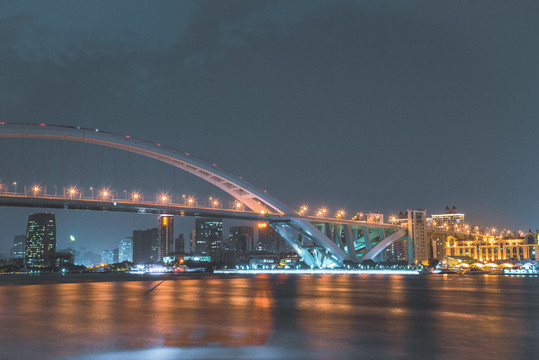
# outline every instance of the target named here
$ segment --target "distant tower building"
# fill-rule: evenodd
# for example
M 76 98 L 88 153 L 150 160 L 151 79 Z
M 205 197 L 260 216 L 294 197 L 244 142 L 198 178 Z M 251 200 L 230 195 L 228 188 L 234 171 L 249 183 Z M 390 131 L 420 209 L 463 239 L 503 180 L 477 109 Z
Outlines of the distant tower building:
M 432 225 L 435 229 L 439 229 L 449 231 L 463 231 L 465 214 L 463 213 L 458 213 L 456 208 L 454 205 L 452 208 L 446 207 L 444 214 L 432 214 Z
M 190 234 L 190 252 L 193 253 L 196 251 L 196 229 L 193 229 Z
M 409 236 L 411 239 L 408 244 L 408 251 L 409 261 L 413 260 L 414 264 L 422 264 L 427 265 L 430 257 L 431 245 L 427 237 L 426 217 L 427 218 L 426 210 L 413 210 L 407 209 L 407 224 Z M 409 256 L 413 253 L 413 257 Z
M 248 226 L 234 226 L 229 228 L 229 243 L 230 249 L 239 252 L 243 252 L 252 251 L 254 247 L 254 231 L 252 227 Z
M 137 230 L 133 231 L 133 262 L 136 264 L 142 264 L 150 262 L 157 262 L 159 253 L 159 236 L 157 228 L 153 228 L 146 230 Z
M 195 223 L 195 252 L 205 255 L 215 256 L 215 253 L 221 248 L 222 234 L 222 219 L 214 218 L 196 218 Z
M 118 262 L 118 255 L 119 251 L 117 247 L 116 249 L 110 250 L 104 250 L 101 254 L 101 263 L 108 264 L 113 264 Z
M 119 249 L 118 262 L 129 261 L 129 262 L 133 262 L 133 241 L 131 238 L 127 238 L 120 241 Z
M 175 253 L 185 253 L 185 241 L 184 236 L 181 232 L 176 239 L 175 242 Z
M 174 231 L 173 227 L 174 223 L 174 217 L 171 215 L 162 215 L 158 218 L 159 226 L 159 260 L 161 260 L 166 256 L 172 255 L 174 252 L 174 237 L 173 233 Z
M 26 254 L 26 236 L 24 235 L 16 235 L 14 238 L 13 246 L 10 251 L 10 257 L 13 259 L 24 259 Z
M 52 213 L 38 213 L 29 215 L 26 234 L 26 244 L 25 263 L 31 267 L 44 267 L 53 265 L 54 255 L 56 248 L 56 234 L 55 215 Z
M 260 222 L 257 224 L 258 236 L 258 240 L 256 248 L 257 251 L 263 251 L 277 254 L 280 253 L 285 253 L 292 252 L 293 250 L 289 243 L 274 230 L 268 223 L 264 222 Z
M 403 262 L 408 263 L 408 240 L 398 240 L 389 245 L 384 251 L 385 261 L 395 263 L 399 262 Z

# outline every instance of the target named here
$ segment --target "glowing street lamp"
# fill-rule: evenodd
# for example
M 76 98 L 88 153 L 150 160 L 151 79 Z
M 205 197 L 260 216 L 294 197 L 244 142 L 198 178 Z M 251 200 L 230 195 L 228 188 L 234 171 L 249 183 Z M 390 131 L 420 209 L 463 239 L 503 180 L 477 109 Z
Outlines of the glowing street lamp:
M 345 214 L 345 211 L 343 210 L 339 210 L 336 214 L 336 218 L 339 219 L 343 219 Z
M 36 196 L 40 191 L 40 190 L 39 186 L 35 185 L 34 184 L 33 190 L 32 188 L 34 196 Z
M 73 198 L 77 193 L 77 188 L 75 187 L 70 187 L 68 190 L 68 191 L 69 196 L 72 200 Z
M 322 208 L 318 210 L 317 215 L 320 217 L 322 217 L 326 215 L 327 211 L 327 209 L 326 208 Z
M 140 195 L 136 192 L 135 191 L 132 195 L 133 202 L 134 201 L 138 201 L 140 197 Z
M 101 196 L 103 199 L 107 199 L 111 194 L 110 195 L 110 190 L 107 188 L 105 188 L 101 190 Z

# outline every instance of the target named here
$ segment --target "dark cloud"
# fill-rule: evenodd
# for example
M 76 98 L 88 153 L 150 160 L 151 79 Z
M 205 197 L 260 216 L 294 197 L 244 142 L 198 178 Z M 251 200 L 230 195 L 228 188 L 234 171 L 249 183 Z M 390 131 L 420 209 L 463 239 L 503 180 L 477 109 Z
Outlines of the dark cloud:
M 73 2 L 7 3 L 0 13 L 0 117 L 11 121 L 64 123 L 105 129 L 157 141 L 194 153 L 244 177 L 294 207 L 301 203 L 392 212 L 411 207 L 439 211 L 449 203 L 467 212 L 474 222 L 520 227 L 536 226 L 536 211 L 531 203 L 536 171 L 533 148 L 537 131 L 539 51 L 537 47 L 539 4 L 534 2 L 356 1 L 279 1 L 113 2 Z

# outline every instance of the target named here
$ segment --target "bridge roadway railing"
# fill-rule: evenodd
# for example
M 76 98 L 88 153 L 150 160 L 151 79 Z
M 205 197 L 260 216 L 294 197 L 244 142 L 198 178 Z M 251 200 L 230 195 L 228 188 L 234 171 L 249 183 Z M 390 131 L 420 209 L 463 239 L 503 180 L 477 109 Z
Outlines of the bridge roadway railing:
M 380 253 L 394 241 L 407 239 L 406 232 L 398 226 L 391 224 L 378 223 L 328 218 L 291 216 L 274 214 L 262 214 L 250 211 L 215 207 L 191 206 L 157 199 L 144 201 L 121 198 L 105 198 L 85 197 L 80 194 L 73 196 L 69 196 L 46 194 L 29 194 L 8 192 L 0 192 L 0 205 L 4 206 L 27 207 L 39 207 L 43 208 L 127 212 L 146 214 L 167 214 L 179 216 L 191 216 L 214 217 L 268 222 L 273 227 L 288 241 L 299 255 L 305 258 L 310 265 L 320 267 L 331 266 L 331 262 L 341 261 L 337 259 L 328 259 L 324 252 L 324 244 L 319 244 L 307 233 L 297 226 L 297 222 L 307 221 L 313 225 L 338 248 L 348 255 L 351 262 L 358 262 L 368 259 L 381 260 Z

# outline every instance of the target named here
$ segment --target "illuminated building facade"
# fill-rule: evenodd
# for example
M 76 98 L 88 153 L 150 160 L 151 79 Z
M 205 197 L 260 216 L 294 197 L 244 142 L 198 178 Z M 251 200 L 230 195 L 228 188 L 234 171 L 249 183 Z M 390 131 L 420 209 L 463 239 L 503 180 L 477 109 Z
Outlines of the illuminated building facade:
M 108 264 L 113 264 L 119 262 L 119 250 L 117 247 L 116 249 L 108 250 L 103 250 L 101 254 L 101 263 Z
M 213 258 L 221 248 L 222 236 L 222 219 L 214 218 L 195 218 L 195 252 L 204 255 L 209 255 Z
M 260 222 L 257 224 L 258 238 L 258 250 L 268 252 L 274 254 L 294 252 L 292 248 L 287 241 L 274 230 L 268 223 L 264 222 Z
M 118 262 L 129 261 L 129 262 L 133 262 L 133 241 L 130 237 L 125 239 L 121 240 L 118 250 Z
M 430 257 L 430 245 L 427 236 L 427 214 L 426 210 L 413 210 L 407 209 L 407 220 L 406 224 L 408 229 L 409 236 L 411 239 L 408 243 L 408 250 L 409 262 L 413 262 L 415 264 L 427 264 Z
M 398 240 L 389 245 L 384 252 L 384 261 L 394 263 L 404 262 L 408 262 L 408 240 Z
M 174 252 L 174 217 L 171 215 L 162 215 L 158 218 L 159 228 L 159 260 L 161 260 L 166 256 L 172 255 Z
M 444 214 L 432 214 L 432 224 L 431 226 L 435 229 L 442 229 L 448 231 L 460 231 L 464 230 L 464 222 L 465 214 L 461 213 L 458 213 L 456 208 L 454 205 L 452 208 L 446 207 Z
M 56 232 L 55 215 L 52 213 L 36 213 L 29 216 L 26 233 L 26 242 L 25 263 L 31 267 L 45 267 L 53 265 L 54 258 L 54 254 L 56 250 Z
M 446 245 L 446 256 L 467 256 L 478 261 L 508 261 L 535 260 L 539 260 L 539 244 L 536 236 L 530 237 L 536 241 L 530 241 L 529 237 L 512 239 L 489 236 L 485 236 L 481 237 L 477 236 L 473 239 L 466 239 L 462 240 L 452 236 L 448 237 Z
M 143 264 L 151 262 L 157 262 L 159 254 L 159 236 L 157 227 L 152 229 L 142 230 L 137 230 L 133 231 L 133 262 L 136 264 Z

